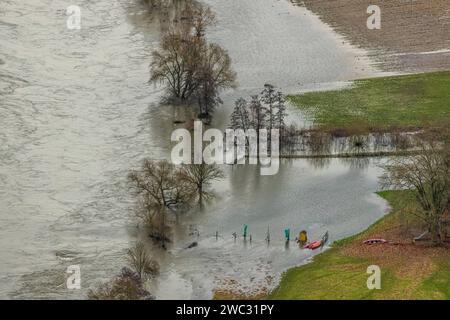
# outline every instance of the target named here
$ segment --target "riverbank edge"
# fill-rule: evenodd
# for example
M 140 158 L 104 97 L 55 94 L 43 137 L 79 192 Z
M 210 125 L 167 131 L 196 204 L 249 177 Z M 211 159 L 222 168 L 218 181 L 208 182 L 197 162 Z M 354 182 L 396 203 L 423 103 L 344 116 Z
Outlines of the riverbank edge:
M 336 241 L 328 248 L 324 251 L 319 254 L 315 256 L 310 260 L 306 261 L 300 265 L 289 268 L 283 272 L 279 280 L 278 284 L 274 289 L 269 292 L 261 292 L 255 295 L 239 295 L 229 291 L 215 291 L 213 296 L 213 300 L 263 300 L 270 299 L 277 290 L 279 290 L 285 280 L 286 274 L 295 270 L 301 270 L 306 267 L 314 265 L 316 258 L 320 256 L 325 256 L 331 253 L 338 248 L 343 245 L 347 242 L 358 236 L 363 234 L 375 226 L 380 223 L 390 215 L 392 214 L 391 209 L 387 214 L 365 229 L 355 234 L 350 236 Z M 380 195 L 380 192 L 376 192 L 376 194 Z
M 283 282 L 287 281 L 287 277 L 288 273 L 293 272 L 297 270 L 303 270 L 307 267 L 314 269 L 317 260 L 326 257 L 336 254 L 339 248 L 343 248 L 348 243 L 352 242 L 356 238 L 363 235 L 368 232 L 376 226 L 389 218 L 389 217 L 394 214 L 391 207 L 388 213 L 384 216 L 360 232 L 339 240 L 334 241 L 327 250 L 313 257 L 311 261 L 305 264 L 287 269 L 288 270 L 284 271 L 276 288 L 271 291 L 264 299 L 274 299 L 279 292 L 283 290 Z M 381 194 L 381 192 L 374 192 L 379 196 L 386 200 Z M 327 288 L 323 288 L 323 292 L 327 290 Z

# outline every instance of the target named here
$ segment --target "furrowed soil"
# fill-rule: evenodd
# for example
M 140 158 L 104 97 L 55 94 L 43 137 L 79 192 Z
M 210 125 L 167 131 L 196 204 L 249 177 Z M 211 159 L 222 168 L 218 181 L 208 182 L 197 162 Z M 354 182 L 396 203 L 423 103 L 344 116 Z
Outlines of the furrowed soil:
M 386 71 L 409 72 L 423 72 L 450 69 L 450 0 L 392 0 L 388 1 L 372 0 L 293 0 L 294 3 L 300 6 L 304 6 L 319 16 L 323 21 L 331 26 L 354 45 L 368 49 L 373 57 L 377 61 L 380 68 Z M 379 5 L 381 12 L 381 30 L 370 30 L 367 26 L 367 20 L 371 14 L 367 12 L 369 5 Z

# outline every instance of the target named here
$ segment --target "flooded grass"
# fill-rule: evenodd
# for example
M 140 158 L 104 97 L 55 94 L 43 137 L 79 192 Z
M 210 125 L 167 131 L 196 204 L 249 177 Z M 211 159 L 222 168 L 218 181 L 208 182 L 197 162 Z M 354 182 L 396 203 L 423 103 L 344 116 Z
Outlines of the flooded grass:
M 289 101 L 299 108 L 304 110 L 313 117 L 319 126 L 331 130 L 345 130 L 351 132 L 364 130 L 369 131 L 411 129 L 433 126 L 440 126 L 445 119 L 450 119 L 450 109 L 448 103 L 450 99 L 450 72 L 443 72 L 378 78 L 363 80 L 357 80 L 352 88 L 340 90 L 321 92 L 312 92 L 301 95 L 288 96 Z

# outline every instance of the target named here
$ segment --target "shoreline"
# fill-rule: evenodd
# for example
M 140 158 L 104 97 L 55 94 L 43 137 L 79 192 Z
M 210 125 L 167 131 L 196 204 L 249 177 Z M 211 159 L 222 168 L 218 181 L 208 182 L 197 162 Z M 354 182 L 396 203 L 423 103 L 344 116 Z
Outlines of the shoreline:
M 422 299 L 431 297 L 433 299 L 450 299 L 450 245 L 446 244 L 441 247 L 433 247 L 426 245 L 413 243 L 413 238 L 421 234 L 424 227 L 418 219 L 411 215 L 405 215 L 404 203 L 416 201 L 405 191 L 391 190 L 375 192 L 388 203 L 389 209 L 384 216 L 361 231 L 336 241 L 319 253 L 297 265 L 286 269 L 277 280 L 277 285 L 271 290 L 265 287 L 258 291 L 251 293 L 246 292 L 218 289 L 213 292 L 213 300 L 263 300 L 272 299 L 281 300 L 304 299 L 308 300 L 323 299 L 405 299 L 401 294 L 402 290 L 408 290 L 408 299 Z M 379 265 L 382 271 L 382 290 L 375 290 L 371 291 L 366 288 L 367 275 L 366 268 L 371 265 Z M 378 245 L 366 245 L 361 242 L 370 238 L 384 238 L 389 240 L 390 244 Z M 418 274 L 419 280 L 413 277 Z
M 365 229 L 347 237 L 337 240 L 325 247 L 321 251 L 310 258 L 303 261 L 299 264 L 286 269 L 279 275 L 277 283 L 271 290 L 265 287 L 256 292 L 248 293 L 240 291 L 238 292 L 231 290 L 217 289 L 213 291 L 213 296 L 212 300 L 269 300 L 273 299 L 278 300 L 283 300 L 283 298 L 273 297 L 273 296 L 280 288 L 285 280 L 286 274 L 296 270 L 303 270 L 303 268 L 312 268 L 309 266 L 314 265 L 317 258 L 327 254 L 331 251 L 336 250 L 335 246 L 341 243 L 345 243 L 358 236 L 366 232 L 384 220 L 392 213 L 390 209 L 384 216 L 370 225 Z M 289 297 L 286 299 L 290 300 L 293 298 Z M 307 249 L 298 249 L 302 251 Z M 326 288 L 322 290 L 326 291 Z

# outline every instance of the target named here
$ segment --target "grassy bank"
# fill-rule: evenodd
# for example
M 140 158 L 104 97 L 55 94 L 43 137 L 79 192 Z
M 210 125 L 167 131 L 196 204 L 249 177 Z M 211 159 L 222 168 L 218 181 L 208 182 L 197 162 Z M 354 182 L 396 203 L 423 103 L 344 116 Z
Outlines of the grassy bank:
M 413 245 L 410 240 L 423 228 L 417 220 L 408 211 L 415 205 L 415 201 L 407 191 L 387 191 L 379 194 L 390 203 L 392 209 L 390 213 L 368 229 L 362 233 L 335 243 L 331 249 L 315 257 L 312 263 L 288 270 L 283 276 L 280 285 L 270 294 L 269 299 L 450 299 L 450 250 L 446 248 L 435 248 Z M 374 264 L 381 268 L 381 290 L 367 290 L 366 281 L 369 276 L 366 272 L 367 267 Z M 373 245 L 371 246 L 362 244 L 363 239 L 381 237 L 393 241 L 398 244 Z
M 371 131 L 401 129 L 412 129 L 433 126 L 443 126 L 449 122 L 450 116 L 450 71 L 442 72 L 368 79 L 355 81 L 354 86 L 348 89 L 322 92 L 313 92 L 300 95 L 288 96 L 290 102 L 303 110 L 313 118 L 320 127 L 327 129 L 344 129 L 350 131 Z

